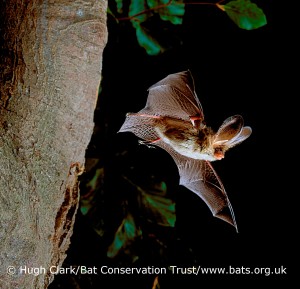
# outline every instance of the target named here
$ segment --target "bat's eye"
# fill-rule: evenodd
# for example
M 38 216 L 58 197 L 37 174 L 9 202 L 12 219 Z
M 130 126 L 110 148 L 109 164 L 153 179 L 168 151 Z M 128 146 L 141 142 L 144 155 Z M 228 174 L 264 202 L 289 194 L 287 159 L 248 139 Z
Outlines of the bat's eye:
M 220 147 L 216 147 L 214 150 L 215 153 L 222 153 L 223 151 L 224 150 Z
M 224 154 L 223 149 L 224 148 L 218 147 L 214 149 L 214 157 L 219 160 L 224 158 Z

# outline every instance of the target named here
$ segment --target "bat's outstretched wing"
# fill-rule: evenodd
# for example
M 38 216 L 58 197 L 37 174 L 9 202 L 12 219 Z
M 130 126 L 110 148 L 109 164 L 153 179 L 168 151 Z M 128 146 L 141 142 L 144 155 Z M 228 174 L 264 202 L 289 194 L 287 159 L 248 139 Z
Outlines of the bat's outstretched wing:
M 194 125 L 197 125 L 203 121 L 204 117 L 201 105 L 196 95 L 193 78 L 190 71 L 185 71 L 169 75 L 165 78 L 150 87 L 146 105 L 145 108 L 134 114 L 128 114 L 124 123 L 118 132 L 124 132 L 128 131 L 133 133 L 144 140 L 150 142 L 157 140 L 158 136 L 154 129 L 156 120 L 154 116 L 161 117 L 159 116 L 177 118 L 188 121 L 192 121 Z
M 171 146 L 161 141 L 158 141 L 153 144 L 160 147 L 169 153 L 173 158 L 179 170 L 180 184 L 197 194 L 206 204 L 209 208 L 214 216 L 232 224 L 238 231 L 233 210 L 223 185 L 211 164 L 207 161 L 193 159 L 181 155 L 174 151 Z
M 142 114 L 149 114 L 159 116 L 167 116 L 190 121 L 190 117 L 199 117 L 202 121 L 204 117 L 201 105 L 196 95 L 193 78 L 190 71 L 185 71 L 169 75 L 165 78 L 153 85 L 148 90 L 149 92 L 146 105 L 139 113 Z

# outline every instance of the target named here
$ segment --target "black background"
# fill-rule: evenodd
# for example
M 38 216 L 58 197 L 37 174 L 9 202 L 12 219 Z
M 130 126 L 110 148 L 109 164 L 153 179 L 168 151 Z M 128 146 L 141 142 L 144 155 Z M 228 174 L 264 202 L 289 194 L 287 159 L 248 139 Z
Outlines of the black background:
M 144 178 L 152 174 L 162 176 L 173 190 L 176 203 L 176 225 L 167 242 L 167 265 L 222 267 L 267 267 L 273 268 L 286 267 L 287 274 L 266 276 L 236 274 L 232 275 L 186 276 L 160 276 L 160 288 L 173 288 L 174 284 L 194 288 L 221 281 L 231 286 L 240 281 L 244 284 L 266 284 L 281 283 L 286 285 L 294 272 L 292 261 L 294 257 L 295 230 L 292 207 L 296 192 L 291 175 L 292 170 L 287 161 L 293 156 L 293 148 L 288 140 L 288 95 L 281 95 L 284 73 L 280 65 L 284 57 L 278 49 L 279 33 L 275 25 L 272 1 L 254 1 L 267 15 L 268 25 L 249 32 L 239 28 L 221 11 L 212 6 L 198 5 L 187 5 L 183 25 L 173 28 L 168 26 L 170 49 L 158 56 L 149 56 L 142 47 L 138 46 L 130 22 L 117 23 L 108 15 L 108 42 L 103 55 L 102 88 L 95 116 L 95 125 L 102 126 L 101 133 L 95 136 L 86 156 L 102 158 L 108 173 L 107 182 L 114 183 L 114 188 L 118 188 L 117 179 L 113 175 L 129 166 L 134 166 L 138 178 Z M 117 134 L 128 112 L 135 112 L 144 107 L 147 96 L 147 88 L 169 74 L 191 69 L 194 78 L 197 94 L 203 107 L 207 124 L 216 129 L 229 116 L 240 113 L 244 118 L 245 124 L 253 128 L 252 136 L 239 146 L 229 151 L 224 160 L 213 164 L 223 182 L 234 209 L 239 229 L 239 234 L 231 226 L 213 217 L 203 201 L 194 194 L 178 184 L 178 173 L 173 160 L 163 150 L 153 150 L 137 144 L 137 137 L 128 133 Z M 104 246 L 85 218 L 78 212 L 71 244 L 65 266 L 75 263 L 80 265 L 99 266 L 107 261 L 103 249 L 111 239 Z M 100 276 L 70 280 L 58 275 L 50 288 L 110 288 L 121 280 L 123 286 L 131 288 L 151 288 L 154 276 Z M 129 151 L 130 163 L 121 163 L 116 160 L 116 154 L 123 150 Z M 116 211 L 113 192 L 107 198 L 106 214 Z M 151 265 L 151 249 L 144 242 L 140 250 L 149 251 L 143 265 Z M 164 27 L 153 27 L 154 32 L 164 38 Z M 112 216 L 108 223 L 115 225 Z M 72 287 L 72 282 L 79 287 Z M 112 262 L 113 267 L 119 265 Z

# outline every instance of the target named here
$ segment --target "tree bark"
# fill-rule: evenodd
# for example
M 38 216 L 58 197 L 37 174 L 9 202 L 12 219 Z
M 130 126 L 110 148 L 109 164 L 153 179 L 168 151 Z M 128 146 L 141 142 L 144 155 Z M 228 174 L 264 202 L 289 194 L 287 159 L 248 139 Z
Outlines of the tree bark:
M 85 152 L 93 131 L 93 118 L 101 76 L 103 50 L 107 41 L 106 13 L 107 1 L 91 0 L 0 0 L 1 37 L 0 74 L 0 288 L 47 288 L 55 276 L 50 271 L 50 266 L 60 266 L 65 258 L 69 244 L 79 200 L 78 177 L 84 170 Z M 30 273 L 31 268 L 40 268 L 39 274 Z

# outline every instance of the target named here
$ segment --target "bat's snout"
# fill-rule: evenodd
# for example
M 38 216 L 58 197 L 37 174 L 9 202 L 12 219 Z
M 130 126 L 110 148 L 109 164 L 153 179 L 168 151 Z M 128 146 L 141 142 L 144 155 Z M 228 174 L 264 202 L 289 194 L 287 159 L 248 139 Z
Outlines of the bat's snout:
M 224 158 L 225 156 L 223 152 L 216 152 L 215 151 L 214 156 L 217 160 L 220 160 Z

